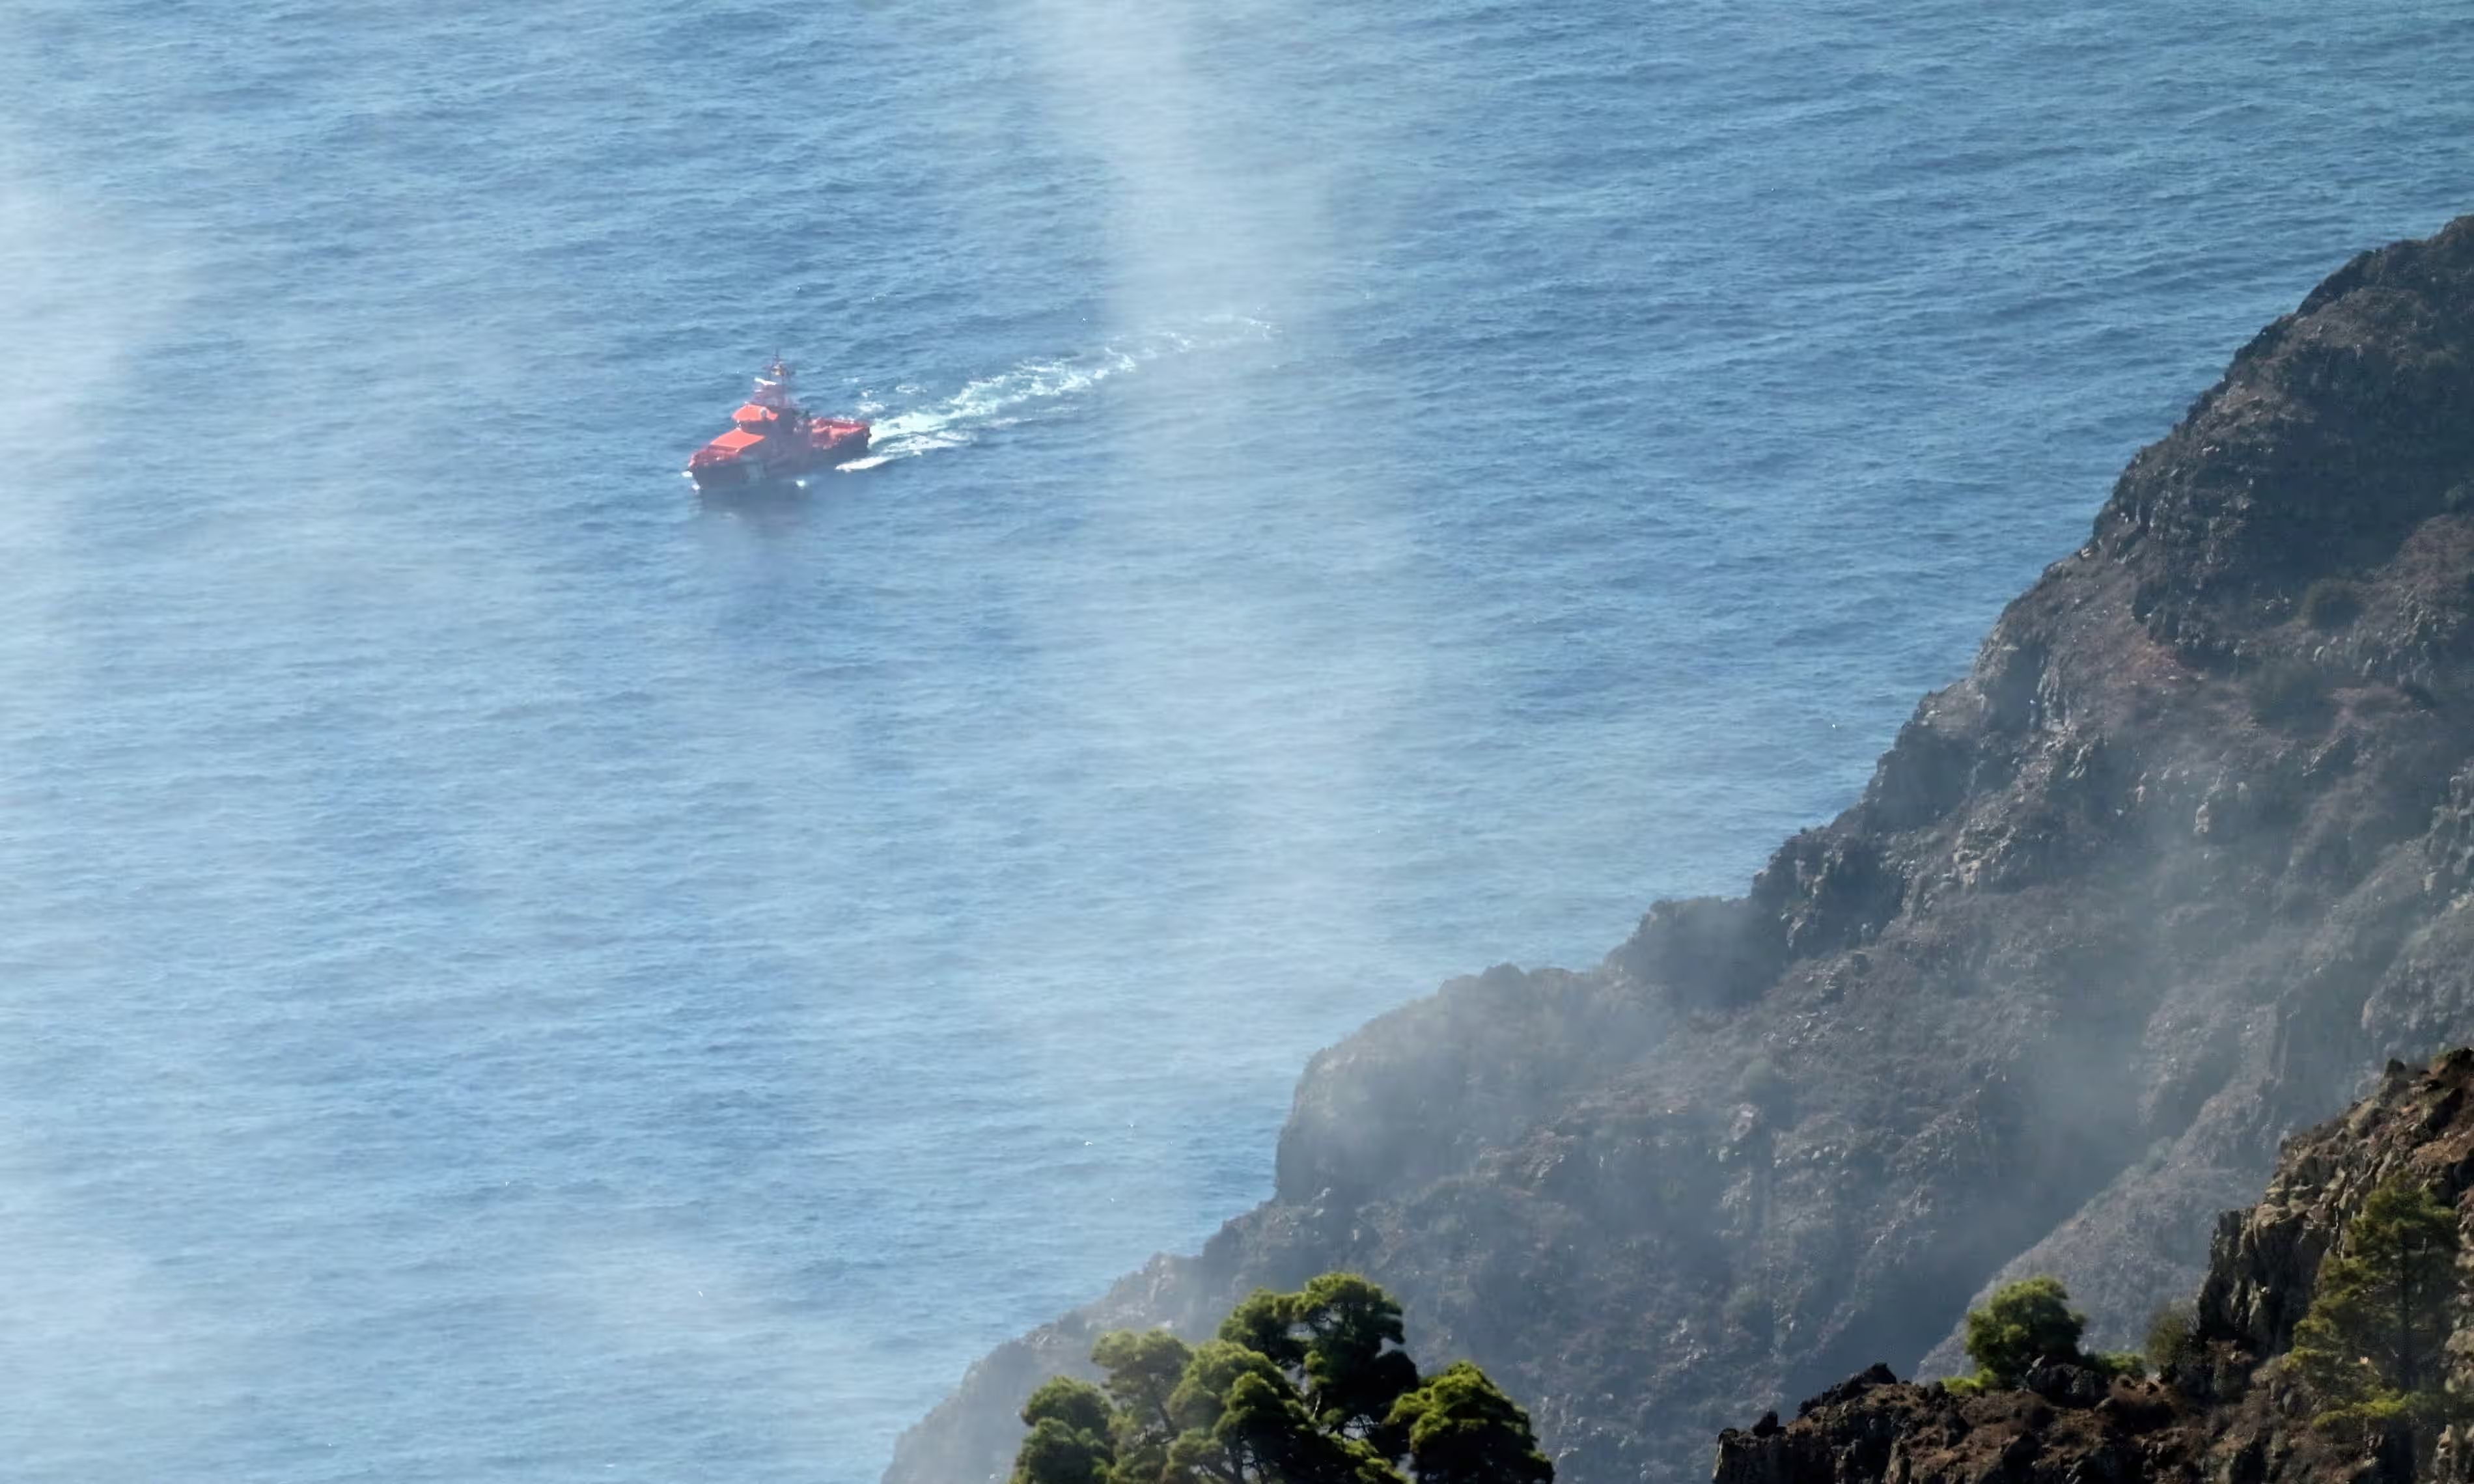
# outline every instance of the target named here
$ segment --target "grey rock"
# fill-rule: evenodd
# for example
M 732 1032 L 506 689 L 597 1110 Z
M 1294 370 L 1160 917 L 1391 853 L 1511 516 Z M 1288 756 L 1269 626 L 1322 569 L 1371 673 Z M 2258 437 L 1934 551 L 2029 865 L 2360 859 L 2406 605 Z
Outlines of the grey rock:
M 1275 1194 L 1188 1258 L 1161 1259 L 1093 1304 L 1000 1351 L 901 1443 L 887 1484 L 971 1484 L 1004 1474 L 1024 1393 L 1110 1325 L 1164 1323 L 1197 1334 L 1248 1289 L 1351 1267 L 1398 1292 L 1420 1357 L 1472 1356 L 1530 1406 L 1565 1484 L 1672 1484 L 1698 1473 L 1717 1424 L 1807 1393 L 1878 1355 L 1958 1373 L 1955 1324 L 1994 1284 L 2037 1272 L 2062 1277 L 2107 1349 L 2134 1341 L 2154 1304 L 2197 1284 L 2220 1210 L 2251 1200 L 2288 1132 L 2344 1106 L 2383 1056 L 2419 1057 L 2474 1035 L 2474 224 L 2473 220 L 2356 259 L 2243 349 L 2174 431 L 2132 460 L 2081 546 L 2002 612 L 1965 680 L 1924 700 L 1853 808 L 1784 844 L 1741 898 L 1659 904 L 1603 964 L 1583 972 L 1492 970 L 1388 1014 L 1309 1064 L 1278 1148 Z M 2267 1336 L 2291 1327 L 2287 1275 L 2316 1262 L 2319 1227 L 2302 1219 L 2244 1231 L 2255 1280 L 2216 1296 L 2222 1321 Z M 2300 596 L 2321 578 L 2352 584 L 2360 608 L 2338 633 L 2304 624 Z M 1748 1073 L 1788 1094 L 1763 1103 L 1758 1140 L 1737 1127 Z

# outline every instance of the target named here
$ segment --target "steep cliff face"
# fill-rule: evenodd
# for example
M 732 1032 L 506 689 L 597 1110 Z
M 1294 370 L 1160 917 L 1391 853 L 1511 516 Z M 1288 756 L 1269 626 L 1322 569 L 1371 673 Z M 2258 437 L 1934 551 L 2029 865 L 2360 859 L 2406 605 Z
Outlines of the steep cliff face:
M 2288 1141 L 2264 1200 L 2220 1219 L 2195 1310 L 2195 1346 L 2161 1381 L 2108 1382 L 2072 1366 L 2031 1372 L 2026 1390 L 1968 1398 L 1933 1385 L 1902 1384 L 1880 1365 L 1805 1402 L 1784 1426 L 1771 1414 L 1750 1428 L 1721 1433 L 1714 1474 L 1717 1484 L 2061 1484 L 2206 1479 L 2237 1484 L 2403 1484 L 2413 1475 L 2412 1442 L 2401 1435 L 2340 1440 L 2311 1426 L 2309 1396 L 2271 1363 L 2290 1349 L 2295 1325 L 2309 1308 L 2319 1265 L 2374 1187 L 2400 1176 L 2434 1189 L 2458 1209 L 2462 1236 L 2474 1251 L 2474 1050 L 2457 1049 L 2418 1073 L 2392 1062 L 2374 1093 L 2342 1117 Z M 2467 1438 L 2443 1432 L 2427 1476 L 2454 1482 L 2474 1476 Z M 2460 1386 L 2474 1378 L 2474 1359 L 2455 1341 L 2446 1348 Z M 2451 1319 L 2457 1336 L 2474 1335 L 2474 1309 L 2460 1293 Z
M 1959 1369 L 1948 1337 L 1974 1294 L 2021 1270 L 2057 1273 L 2117 1344 L 2159 1299 L 2195 1284 L 2216 1213 L 2257 1191 L 2283 1132 L 2342 1106 L 2365 1066 L 2474 1035 L 2474 221 L 2361 257 L 2248 345 L 2172 433 L 2132 461 L 2089 539 L 2003 612 L 1965 681 L 1924 701 L 1853 809 L 1783 845 L 1743 898 L 1661 904 L 1593 971 L 1489 970 L 1383 1017 L 1309 1065 L 1279 1149 L 1276 1195 L 1189 1258 L 1161 1259 L 1093 1305 L 995 1354 L 901 1444 L 889 1484 L 966 1484 L 1003 1472 L 1020 1395 L 1111 1324 L 1199 1324 L 1249 1288 L 1355 1267 L 1405 1297 L 1411 1325 L 1527 1397 L 1568 1484 L 1697 1477 L 1719 1426 L 1880 1358 Z

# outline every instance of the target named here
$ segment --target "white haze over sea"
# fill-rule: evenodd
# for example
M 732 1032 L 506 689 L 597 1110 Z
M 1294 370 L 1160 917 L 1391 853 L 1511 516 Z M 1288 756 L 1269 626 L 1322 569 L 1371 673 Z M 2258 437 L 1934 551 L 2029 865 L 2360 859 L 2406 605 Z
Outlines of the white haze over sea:
M 18 0 L 0 18 L 0 1458 L 23 1480 L 863 1480 L 972 1357 L 1263 1196 L 1287 1089 L 1307 1054 L 1377 1011 L 1491 961 L 1591 963 L 1656 896 L 1735 888 L 1783 834 L 1843 806 L 1921 690 L 1954 678 L 1999 605 L 2075 541 L 2126 454 L 2163 430 L 2240 343 L 2350 252 L 2466 209 L 2474 44 L 2455 6 L 2092 6 L 2025 17 L 1961 5 L 1078 4 L 223 6 Z M 881 459 L 779 509 L 700 515 L 674 472 L 777 346 L 804 364 L 816 400 L 880 419 Z

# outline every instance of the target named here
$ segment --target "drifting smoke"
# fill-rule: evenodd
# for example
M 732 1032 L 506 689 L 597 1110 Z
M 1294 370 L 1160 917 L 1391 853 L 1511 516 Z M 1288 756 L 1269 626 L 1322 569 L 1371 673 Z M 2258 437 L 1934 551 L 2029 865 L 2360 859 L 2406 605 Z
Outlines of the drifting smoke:
M 1044 62 L 1051 112 L 1062 135 L 1102 161 L 1110 183 L 1109 238 L 1115 260 L 1112 296 L 1120 324 L 1138 325 L 1212 301 L 1230 309 L 1291 303 L 1329 258 L 1327 202 L 1353 141 L 1310 131 L 1311 102 L 1283 86 L 1276 70 L 1279 50 L 1263 46 L 1263 38 L 1298 35 L 1306 17 L 1286 0 L 1229 8 L 1171 4 L 1131 10 L 1086 0 L 1041 0 L 1020 12 L 1021 37 Z
M 5 1442 L 58 1444 L 62 1477 L 135 1458 L 244 1472 L 270 1448 L 399 1457 L 503 1438 L 603 1468 L 607 1399 L 705 1399 L 701 1457 L 855 1479 L 876 1461 L 831 1457 L 841 1416 L 916 1415 L 922 1391 L 1021 1319 L 950 1293 L 917 1300 L 924 1356 L 831 1310 L 849 1276 L 1019 1217 L 974 1208 L 990 1183 L 1028 1177 L 948 1135 L 955 1091 L 920 1072 L 1007 1043 L 1031 1101 L 990 1117 L 1055 1129 L 1085 1161 L 1052 1172 L 1095 1209 L 1025 1255 L 1036 1313 L 1255 1194 L 1211 1184 L 1226 1110 L 1266 1120 L 1307 1047 L 1351 1017 L 1309 1003 L 1279 1036 L 1227 1044 L 1239 1004 L 1316 983 L 1332 945 L 1363 939 L 1364 852 L 1346 840 L 1367 738 L 1415 695 L 1408 623 L 1349 636 L 1317 616 L 1319 571 L 1209 559 L 1264 514 L 1243 486 L 1263 350 L 1314 330 L 1303 291 L 1324 263 L 1325 191 L 1346 144 L 1295 137 L 1302 101 L 1226 47 L 1227 12 L 1047 4 L 1021 19 L 1030 114 L 1105 171 L 1108 313 L 1083 339 L 885 419 L 889 459 L 1100 399 L 1136 437 L 1112 444 L 1069 563 L 1076 598 L 1021 614 L 1020 724 L 1079 739 L 1059 767 L 1104 776 L 1108 805 L 1083 810 L 1010 759 L 1002 727 L 932 804 L 888 805 L 880 780 L 952 734 L 980 698 L 836 682 L 898 666 L 908 638 L 774 632 L 792 603 L 853 629 L 792 552 L 716 539 L 717 604 L 645 553 L 677 538 L 675 510 L 617 511 L 579 491 L 630 488 L 666 443 L 596 486 L 550 461 L 615 457 L 548 424 L 613 391 L 594 380 L 636 304 L 604 253 L 623 201 L 578 219 L 475 210 L 446 157 L 582 180 L 609 168 L 586 111 L 514 103 L 591 91 L 631 38 L 552 20 L 444 12 L 325 28 L 267 20 L 165 37 L 206 94 L 149 115 L 125 175 L 82 188 L 88 123 L 131 124 L 101 89 L 61 89 L 38 61 L 88 78 L 133 65 L 55 6 L 44 45 L 16 48 L 0 139 L 0 452 L 20 477 L 0 515 L 12 578 L 0 615 L 12 874 L 40 885 L 7 928 L 10 1090 L 40 1132 L 0 1141 L 0 1355 L 12 1378 Z M 956 816 L 1011 810 L 1034 843 L 977 867 L 1099 878 L 1037 928 L 958 920 L 952 902 L 894 900 L 850 846 L 905 806 L 900 879 L 944 885 L 986 848 Z M 1387 491 L 1294 468 L 1267 552 L 1295 552 L 1309 518 L 1324 561 L 1364 575 L 1396 560 Z M 741 1181 L 806 1189 L 885 1248 L 716 1223 Z M 626 527 L 625 581 L 677 601 L 607 610 L 575 560 L 530 538 L 545 519 L 593 539 Z M 1158 905 L 1147 829 L 1168 772 L 1192 778 L 1193 866 Z M 1090 1087 L 1114 1081 L 1167 1111 L 1212 1083 L 1194 1128 L 1138 1140 L 1101 1120 Z M 115 499 L 109 411 L 152 405 L 180 412 Z M 951 1206 L 852 1220 L 905 1159 Z M 916 975 L 855 984 L 843 948 L 855 937 Z M 882 1055 L 828 1085 L 822 1049 L 875 1037 Z M 586 282 L 572 316 L 526 291 Z M 668 108 L 629 114 L 659 156 Z M 716 983 L 729 1017 L 679 992 Z
M 12 892 L 0 914 L 0 1088 L 97 1128 L 124 1118 L 108 1096 L 115 1073 L 106 1046 L 78 1024 L 90 995 L 145 969 L 99 915 L 36 910 L 37 901 L 60 902 L 59 883 L 95 882 L 111 871 L 108 843 L 82 836 L 61 814 L 33 763 L 40 740 L 70 717 L 103 658 L 65 618 L 82 601 L 61 548 L 86 539 L 96 513 L 80 505 L 72 480 L 110 454 L 115 432 L 102 412 L 139 396 L 132 363 L 176 319 L 183 279 L 176 257 L 48 161 L 0 110 L 0 467 L 10 471 L 0 508 L 0 554 L 10 577 L 0 587 L 0 804 L 11 844 L 1 857 L 12 880 L 45 887 Z M 0 1121 L 0 1367 L 12 1392 L 0 1443 L 15 1465 L 39 1472 L 56 1461 L 58 1441 L 106 1430 L 182 1451 L 197 1445 L 201 1411 L 229 1400 L 234 1313 L 161 1279 L 151 1259 L 89 1212 L 95 1185 L 81 1186 L 73 1153 L 15 1118 Z M 158 1149 L 178 1149 L 196 1130 L 133 1119 Z M 24 58 L 22 27 L 0 24 L 0 54 Z M 0 62 L 0 95 L 41 84 Z
M 1324 596 L 1328 581 L 1380 581 L 1409 550 L 1396 487 L 1362 466 L 1322 467 L 1312 454 L 1328 430 L 1291 423 L 1297 402 L 1267 404 L 1264 356 L 1192 354 L 1112 388 L 1112 414 L 1134 434 L 1107 453 L 1118 476 L 1091 488 L 1084 557 L 1095 576 L 1067 607 L 1040 615 L 1036 657 L 1063 702 L 1059 731 L 1089 739 L 1085 755 L 1132 801 L 1172 776 L 1210 780 L 1183 803 L 1204 859 L 1146 927 L 1146 948 L 1205 974 L 1168 1002 L 1151 993 L 1105 1019 L 1116 1074 L 1137 1083 L 1159 1079 L 1162 1115 L 1182 1101 L 1167 1086 L 1179 1077 L 1214 1082 L 1246 1120 L 1276 1106 L 1303 1051 L 1351 1018 L 1315 1011 L 1330 963 L 1384 939 L 1368 898 L 1388 884 L 1354 828 L 1366 822 L 1374 739 L 1408 721 L 1423 681 L 1423 612 L 1362 613 L 1344 633 Z M 1370 143 L 1324 114 L 1291 68 L 1297 54 L 1263 38 L 1298 36 L 1310 22 L 1304 7 L 1280 0 L 1228 8 L 1178 3 L 1131 9 L 1086 0 L 1042 0 L 1018 12 L 1016 36 L 1038 66 L 1045 112 L 1058 137 L 1095 162 L 1104 188 L 1108 335 L 1138 338 L 1209 315 L 1282 345 L 1314 344 L 1324 329 L 1314 319 L 1332 269 L 1333 197 L 1347 173 L 1370 171 Z M 1231 1194 L 1179 1184 L 1174 1166 L 1143 1176 L 1128 1220 L 1092 1224 L 1091 1252 L 1138 1259 L 1161 1232 L 1155 1212 L 1225 1210 Z M 1065 923 L 1038 955 L 1068 982 L 1113 934 L 1103 914 Z M 1232 1007 L 1293 998 L 1294 1029 L 1232 1043 L 1224 1029 Z M 1137 857 L 1105 818 L 1055 822 L 1095 850 Z M 1088 1092 L 1069 1074 L 1050 1083 L 1055 1114 L 1069 1119 Z M 1025 1010 L 1019 1033 L 1041 1037 L 1038 1062 L 1071 1051 L 1039 1032 L 1043 1012 Z M 1195 1144 L 1225 1136 L 1202 1123 Z

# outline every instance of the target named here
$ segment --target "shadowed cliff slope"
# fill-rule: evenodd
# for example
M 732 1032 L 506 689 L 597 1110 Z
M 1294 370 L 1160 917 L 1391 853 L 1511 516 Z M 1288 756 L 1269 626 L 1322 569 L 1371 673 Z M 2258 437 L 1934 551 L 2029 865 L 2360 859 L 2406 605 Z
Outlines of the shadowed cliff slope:
M 2375 1187 L 2399 1178 L 2431 1189 L 2457 1210 L 2462 1241 L 2474 1218 L 2474 1050 L 2457 1049 L 2421 1071 L 2392 1062 L 2375 1092 L 2342 1117 L 2290 1140 L 2263 1200 L 2220 1218 L 2189 1347 L 2159 1381 L 2111 1382 L 2073 1365 L 2031 1371 L 2026 1389 L 1968 1399 L 1934 1385 L 1901 1384 L 1879 1365 L 1805 1402 L 1783 1427 L 1772 1416 L 1718 1439 L 1716 1484 L 2090 1484 L 2094 1481 L 2221 1480 L 2251 1484 L 2403 1484 L 2413 1475 L 2413 1442 L 2398 1428 L 2350 1438 L 2312 1426 L 2315 1401 L 2291 1372 L 2269 1363 L 2292 1349 L 2296 1324 L 2310 1307 L 2320 1264 Z M 2474 1476 L 2474 1457 L 2460 1432 L 2442 1430 L 2426 1477 L 2456 1482 Z M 2474 1360 L 2454 1338 L 2440 1350 L 2462 1395 Z M 2461 1290 L 2447 1315 L 2452 1335 L 2474 1335 L 2474 1315 Z
M 889 1484 L 970 1484 L 1004 1472 L 1021 1395 L 1115 1324 L 1196 1325 L 1257 1283 L 1287 1287 L 1332 1267 L 1364 1271 L 1405 1299 L 1410 1323 L 1528 1399 L 1567 1484 L 1699 1476 L 1719 1427 L 1882 1357 L 1959 1369 L 1947 1339 L 1971 1298 L 2007 1272 L 2057 1273 L 2114 1344 L 2159 1300 L 2196 1284 L 2215 1214 L 2257 1191 L 2283 1133 L 2342 1105 L 2366 1065 L 2474 1035 L 2474 218 L 2358 258 L 2244 347 L 2171 433 L 2130 463 L 2083 547 L 2056 563 L 2000 618 L 1966 680 L 1924 700 L 1853 809 L 1784 843 L 1743 898 L 1662 903 L 1593 971 L 1491 969 L 1379 1018 L 1308 1065 L 1278 1151 L 1276 1194 L 1188 1258 L 1159 1259 L 1096 1304 L 992 1354 L 899 1446 Z

